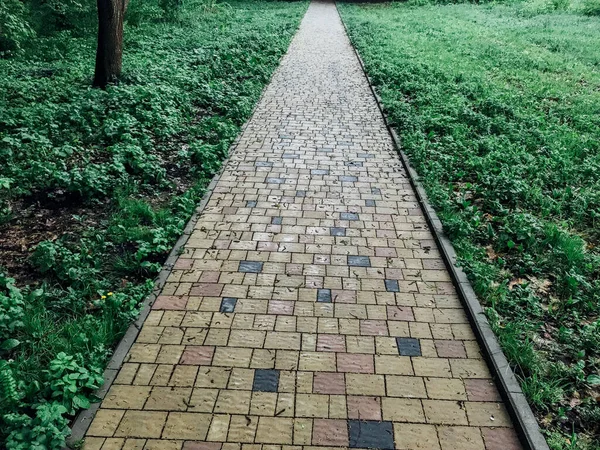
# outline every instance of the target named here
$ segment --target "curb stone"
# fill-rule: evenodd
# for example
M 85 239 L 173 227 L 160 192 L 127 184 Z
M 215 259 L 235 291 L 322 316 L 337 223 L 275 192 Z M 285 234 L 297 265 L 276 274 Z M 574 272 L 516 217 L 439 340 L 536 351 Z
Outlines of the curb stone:
M 354 44 L 350 42 L 373 95 L 403 166 L 407 173 L 411 185 L 415 191 L 418 203 L 424 212 L 425 217 L 440 251 L 446 267 L 449 272 L 465 310 L 478 342 L 481 346 L 483 355 L 490 368 L 522 444 L 526 450 L 550 450 L 548 445 L 540 430 L 538 423 L 514 374 L 485 315 L 482 307 L 464 271 L 457 264 L 457 257 L 454 247 L 444 232 L 442 224 L 431 204 L 417 173 L 411 165 L 407 155 L 403 152 L 400 139 L 390 123 L 384 109 L 382 100 L 375 90 L 371 79 L 367 73 L 365 65 Z M 340 18 L 347 35 L 351 36 L 340 13 Z

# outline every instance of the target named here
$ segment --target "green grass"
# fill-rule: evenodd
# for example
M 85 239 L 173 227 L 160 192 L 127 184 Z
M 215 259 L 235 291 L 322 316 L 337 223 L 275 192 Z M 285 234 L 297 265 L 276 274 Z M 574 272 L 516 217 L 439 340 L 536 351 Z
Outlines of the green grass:
M 14 449 L 61 448 L 69 417 L 86 405 L 116 342 L 135 316 L 140 301 L 149 293 L 155 276 L 239 130 L 251 112 L 296 29 L 307 2 L 233 1 L 226 4 L 186 3 L 187 7 L 169 21 L 161 17 L 160 7 L 133 1 L 125 32 L 124 73 L 120 83 L 104 91 L 91 88 L 95 45 L 94 30 L 56 31 L 21 44 L 22 50 L 9 58 L 0 60 L 0 162 L 0 265 L 6 265 L 0 272 L 0 389 L 0 447 Z
M 504 5 L 340 5 L 342 16 L 409 157 L 416 168 L 478 294 L 505 351 L 516 370 L 526 394 L 553 449 L 600 449 L 600 408 L 598 404 L 600 356 L 600 196 L 600 18 L 587 16 L 556 2 L 549 4 L 539 2 Z

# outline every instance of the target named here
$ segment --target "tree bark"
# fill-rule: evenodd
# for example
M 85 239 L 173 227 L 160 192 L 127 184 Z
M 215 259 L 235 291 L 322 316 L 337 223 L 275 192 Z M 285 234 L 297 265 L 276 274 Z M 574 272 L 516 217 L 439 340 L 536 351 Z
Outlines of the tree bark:
M 104 89 L 108 84 L 117 80 L 121 72 L 122 64 L 123 34 L 123 22 L 128 0 L 97 0 L 98 16 L 98 41 L 96 57 L 95 75 L 93 85 Z

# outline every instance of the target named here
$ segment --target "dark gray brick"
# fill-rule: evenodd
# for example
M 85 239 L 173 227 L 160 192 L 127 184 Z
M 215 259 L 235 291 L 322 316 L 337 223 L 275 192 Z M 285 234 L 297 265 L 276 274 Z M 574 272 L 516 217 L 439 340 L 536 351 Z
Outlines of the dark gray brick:
M 222 299 L 222 300 L 219 311 L 225 313 L 233 313 L 237 302 L 237 298 L 226 297 Z
M 385 282 L 385 286 L 387 291 L 390 292 L 400 292 L 399 284 L 397 280 L 390 280 L 386 279 Z
M 346 212 L 342 212 L 341 214 L 340 212 L 340 219 L 342 220 L 355 221 L 359 220 L 359 217 L 357 213 Z
M 370 258 L 367 256 L 359 256 L 351 255 L 346 258 L 348 259 L 347 260 L 348 266 L 363 267 L 371 267 Z
M 346 236 L 346 229 L 342 227 L 332 227 L 330 230 L 331 237 L 332 236 Z
M 392 422 L 386 421 L 381 422 L 377 421 L 371 421 L 348 420 L 349 448 L 363 448 L 387 450 L 394 450 L 394 440 Z
M 399 353 L 402 356 L 421 356 L 421 352 L 419 340 L 414 338 L 401 337 L 397 337 L 396 340 Z
M 263 263 L 264 262 L 246 261 L 240 261 L 239 266 L 239 272 L 252 273 L 259 273 L 262 271 Z
M 318 289 L 317 296 L 317 302 L 331 303 L 332 300 L 331 295 L 331 290 L 329 289 Z
M 263 369 L 256 369 L 254 375 L 252 391 L 269 392 L 277 392 L 278 388 L 279 378 L 279 370 Z

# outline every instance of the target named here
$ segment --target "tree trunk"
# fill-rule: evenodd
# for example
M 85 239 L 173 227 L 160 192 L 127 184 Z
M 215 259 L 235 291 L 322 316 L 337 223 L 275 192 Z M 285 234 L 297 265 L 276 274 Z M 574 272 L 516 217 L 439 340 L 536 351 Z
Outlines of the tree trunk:
M 116 81 L 121 72 L 122 62 L 123 32 L 123 22 L 128 0 L 97 0 L 98 14 L 98 41 L 96 57 L 95 75 L 93 85 L 104 89 L 108 83 Z

